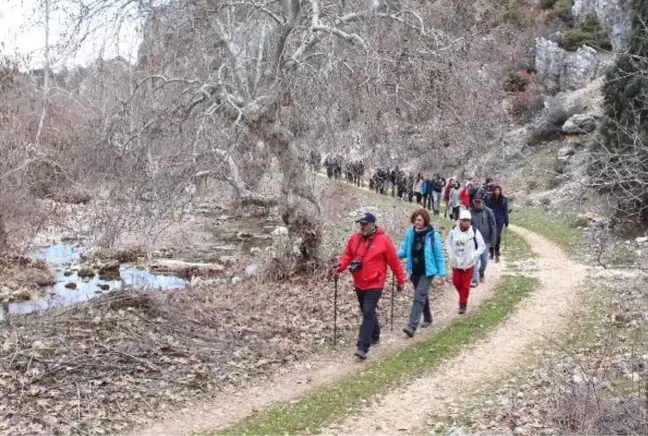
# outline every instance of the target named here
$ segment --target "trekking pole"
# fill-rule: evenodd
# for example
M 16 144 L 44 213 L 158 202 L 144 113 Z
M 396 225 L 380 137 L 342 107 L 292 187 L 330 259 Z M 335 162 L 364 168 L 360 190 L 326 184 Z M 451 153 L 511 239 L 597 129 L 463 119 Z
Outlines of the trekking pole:
M 395 276 L 396 275 L 392 274 L 392 278 L 391 297 L 391 311 L 390 320 L 391 328 L 390 326 L 391 331 L 393 331 L 394 321 L 394 308 L 395 288 Z
M 339 278 L 337 274 L 334 277 L 334 318 L 333 323 L 334 321 L 333 332 L 333 343 L 335 347 L 337 340 L 337 310 L 338 288 L 338 280 Z

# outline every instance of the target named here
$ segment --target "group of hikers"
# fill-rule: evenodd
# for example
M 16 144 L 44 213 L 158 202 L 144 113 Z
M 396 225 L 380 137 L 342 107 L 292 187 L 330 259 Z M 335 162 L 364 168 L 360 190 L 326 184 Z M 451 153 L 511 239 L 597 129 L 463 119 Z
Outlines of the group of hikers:
M 426 178 L 418 175 L 412 191 L 412 199 L 423 206 L 410 215 L 411 225 L 405 233 L 403 242 L 398 250 L 383 228 L 378 226 L 375 215 L 367 213 L 357 219 L 359 231 L 350 237 L 333 273 L 338 276 L 348 268 L 352 275 L 355 290 L 363 317 L 359 332 L 355 357 L 365 360 L 370 347 L 380 341 L 380 325 L 377 317 L 376 308 L 384 289 L 388 266 L 395 276 L 397 292 L 402 292 L 406 282 L 406 275 L 399 260 L 406 259 L 406 270 L 415 289 L 409 321 L 402 331 L 409 337 L 413 337 L 419 327 L 424 328 L 430 326 L 433 320 L 429 299 L 430 288 L 435 281 L 439 285 L 452 283 L 458 292 L 459 314 L 466 314 L 470 290 L 484 281 L 489 260 L 500 261 L 500 248 L 503 230 L 509 225 L 509 206 L 500 186 L 489 179 L 482 185 L 468 182 L 462 187 L 455 176 L 446 183 L 442 177 Z M 430 209 L 436 215 L 440 215 L 441 201 L 445 202 L 445 215 L 457 222 L 444 240 L 431 222 Z M 451 271 L 450 275 L 446 268 L 446 255 Z

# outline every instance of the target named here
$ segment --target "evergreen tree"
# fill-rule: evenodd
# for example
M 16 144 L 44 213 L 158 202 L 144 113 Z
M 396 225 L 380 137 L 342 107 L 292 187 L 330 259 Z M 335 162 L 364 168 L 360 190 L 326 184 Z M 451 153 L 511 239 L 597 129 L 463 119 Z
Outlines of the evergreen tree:
M 597 181 L 600 187 L 612 193 L 618 199 L 620 212 L 626 217 L 635 217 L 648 222 L 648 0 L 634 0 L 631 33 L 629 37 L 627 52 L 618 56 L 614 66 L 606 73 L 606 80 L 603 90 L 604 98 L 605 120 L 601 129 L 603 145 L 594 150 L 595 164 L 598 168 Z

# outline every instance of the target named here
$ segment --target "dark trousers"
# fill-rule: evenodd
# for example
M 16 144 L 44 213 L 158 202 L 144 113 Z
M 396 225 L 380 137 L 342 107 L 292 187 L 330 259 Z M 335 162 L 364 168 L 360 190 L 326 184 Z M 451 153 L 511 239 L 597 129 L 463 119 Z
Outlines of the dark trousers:
M 422 207 L 425 208 L 427 204 L 428 198 L 427 194 L 423 193 L 421 194 L 422 200 Z
M 360 327 L 357 344 L 357 348 L 365 352 L 368 351 L 372 341 L 377 341 L 380 337 L 380 327 L 376 311 L 377 305 L 382 293 L 382 288 L 377 289 L 361 290 L 355 289 L 363 318 L 362 323 Z
M 504 223 L 497 223 L 496 232 L 497 237 L 496 242 L 494 253 L 495 255 L 499 256 L 500 252 L 500 248 L 502 232 L 503 232 Z
M 419 192 L 415 192 L 416 202 L 417 204 L 421 204 L 421 202 L 422 194 Z

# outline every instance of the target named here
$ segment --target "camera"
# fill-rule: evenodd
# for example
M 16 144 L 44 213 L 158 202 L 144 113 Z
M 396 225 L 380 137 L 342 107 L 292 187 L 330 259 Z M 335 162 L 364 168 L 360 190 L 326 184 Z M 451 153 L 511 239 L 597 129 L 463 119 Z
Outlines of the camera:
M 352 274 L 353 273 L 358 270 L 362 267 L 362 260 L 360 259 L 355 259 L 351 261 L 349 265 L 349 270 Z

